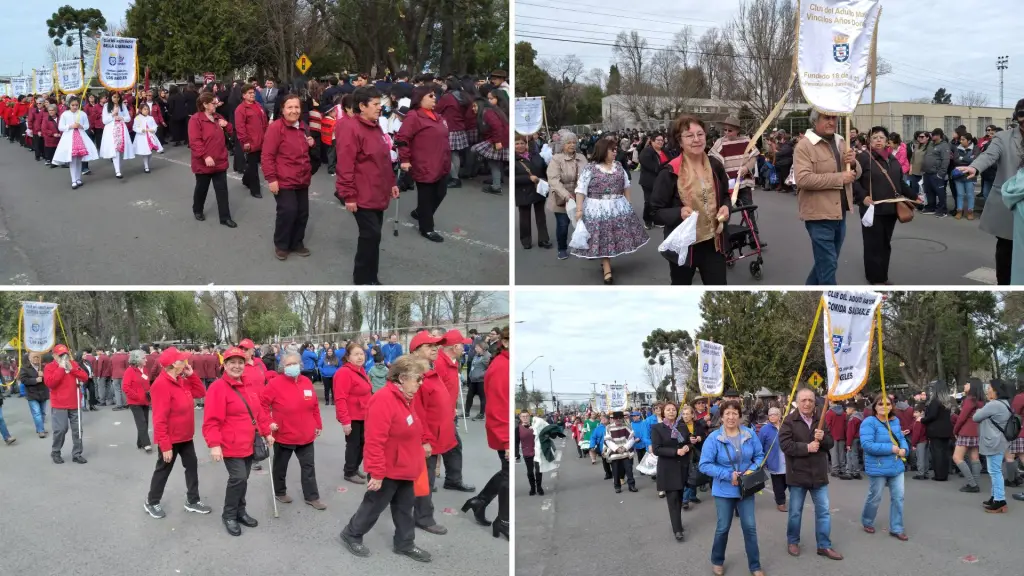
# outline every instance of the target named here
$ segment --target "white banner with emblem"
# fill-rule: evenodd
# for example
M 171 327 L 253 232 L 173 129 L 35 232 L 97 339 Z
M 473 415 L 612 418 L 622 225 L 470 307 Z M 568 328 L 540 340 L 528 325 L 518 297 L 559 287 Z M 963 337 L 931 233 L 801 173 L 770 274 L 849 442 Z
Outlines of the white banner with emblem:
M 32 302 L 22 302 L 24 335 L 24 344 L 26 349 L 31 352 L 46 353 L 55 346 L 55 313 L 58 305 L 54 303 Z
M 831 400 L 842 400 L 853 396 L 863 388 L 869 376 L 876 314 L 883 298 L 879 293 L 867 291 L 828 291 L 823 294 L 825 317 L 823 334 L 827 372 L 826 379 L 826 389 Z
M 820 111 L 841 115 L 852 114 L 860 100 L 869 72 L 872 44 L 881 8 L 878 0 L 801 0 L 798 5 L 798 75 L 800 88 L 807 102 Z
M 137 71 L 137 39 L 133 38 L 106 36 L 102 36 L 97 47 L 98 53 L 98 79 L 103 86 L 111 90 L 127 90 L 132 89 L 136 81 Z
M 612 383 L 606 385 L 607 404 L 606 402 L 607 411 L 611 412 L 618 411 L 625 411 L 628 406 L 627 394 L 625 384 Z
M 713 342 L 702 340 L 696 340 L 698 371 L 698 382 L 700 393 L 705 396 L 714 397 L 721 396 L 724 391 L 724 346 Z
M 61 92 L 66 94 L 78 92 L 82 90 L 84 84 L 82 64 L 78 58 L 73 60 L 59 61 L 56 64 L 58 87 Z
M 14 97 L 28 95 L 29 94 L 31 81 L 31 78 L 27 76 L 11 77 L 11 84 Z
M 544 102 L 543 98 L 526 97 L 526 98 L 515 98 L 515 132 L 524 135 L 531 135 L 537 133 L 543 125 L 544 119 Z

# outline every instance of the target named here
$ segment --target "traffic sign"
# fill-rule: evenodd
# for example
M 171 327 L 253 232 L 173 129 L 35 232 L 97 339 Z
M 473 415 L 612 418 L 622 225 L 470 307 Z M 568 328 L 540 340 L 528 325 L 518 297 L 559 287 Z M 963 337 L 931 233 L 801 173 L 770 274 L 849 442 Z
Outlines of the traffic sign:
M 821 375 L 815 371 L 812 373 L 807 382 L 813 387 L 820 390 L 821 385 L 823 381 L 823 379 Z
M 295 64 L 300 73 L 305 74 L 308 69 L 313 65 L 311 61 L 304 53 L 299 56 Z

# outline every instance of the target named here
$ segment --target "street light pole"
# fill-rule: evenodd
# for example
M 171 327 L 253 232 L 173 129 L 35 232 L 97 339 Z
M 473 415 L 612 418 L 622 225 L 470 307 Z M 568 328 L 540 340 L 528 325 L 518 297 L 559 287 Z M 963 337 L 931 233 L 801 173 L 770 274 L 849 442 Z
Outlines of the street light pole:
M 1004 72 L 1008 67 L 1009 56 L 999 56 L 997 59 L 997 70 L 999 70 L 1000 78 L 1000 107 L 1004 107 Z
M 537 360 L 543 357 L 543 355 L 538 355 L 525 367 L 521 373 L 521 378 L 523 389 L 526 390 L 525 371 Z M 527 409 L 529 404 L 527 400 Z
M 549 365 L 549 382 L 550 390 L 552 401 L 552 406 L 553 410 L 557 410 L 557 406 L 555 405 L 553 389 L 553 379 L 552 374 L 554 370 L 553 366 Z

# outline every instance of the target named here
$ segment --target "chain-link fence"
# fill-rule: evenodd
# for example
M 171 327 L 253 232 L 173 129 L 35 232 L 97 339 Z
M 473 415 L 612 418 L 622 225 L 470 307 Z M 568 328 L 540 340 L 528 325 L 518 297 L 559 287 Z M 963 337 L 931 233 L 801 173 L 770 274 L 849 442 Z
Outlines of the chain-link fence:
M 308 341 L 316 345 L 327 343 L 334 343 L 341 344 L 350 340 L 360 340 L 364 343 L 369 342 L 374 335 L 379 336 L 380 341 L 384 342 L 388 341 L 391 334 L 396 333 L 404 351 L 408 349 L 409 344 L 416 333 L 422 330 L 438 330 L 445 331 L 455 328 L 467 335 L 471 329 L 476 329 L 479 334 L 485 335 L 494 328 L 501 328 L 509 323 L 509 315 L 501 315 L 492 317 L 454 324 L 449 322 L 430 326 L 420 325 L 375 331 L 340 331 L 314 334 L 310 333 L 275 339 L 274 343 L 285 345 L 294 343 L 301 344 Z

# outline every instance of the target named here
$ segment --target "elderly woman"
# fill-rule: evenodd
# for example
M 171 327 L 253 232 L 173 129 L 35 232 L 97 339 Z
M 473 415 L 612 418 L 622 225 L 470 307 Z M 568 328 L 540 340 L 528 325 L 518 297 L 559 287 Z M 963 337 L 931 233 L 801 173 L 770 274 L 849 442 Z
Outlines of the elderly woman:
M 785 459 L 777 444 L 778 433 L 781 425 L 781 409 L 774 406 L 768 409 L 768 423 L 762 426 L 758 432 L 758 438 L 762 444 L 762 448 L 767 451 L 765 455 L 765 467 L 771 478 L 775 501 L 778 511 L 787 512 L 786 497 Z
M 193 197 L 193 216 L 199 221 L 205 221 L 204 207 L 211 182 L 214 187 L 220 222 L 231 229 L 238 226 L 231 218 L 226 177 L 228 165 L 227 135 L 232 133 L 233 127 L 220 115 L 216 113 L 216 98 L 212 93 L 202 92 L 196 101 L 197 112 L 187 120 L 189 146 L 191 154 L 191 168 L 195 176 L 195 185 Z M 176 134 L 173 139 L 178 140 L 180 135 Z
M 578 139 L 574 132 L 564 129 L 556 133 L 553 140 L 560 146 L 560 151 L 557 148 L 547 169 L 547 177 L 550 189 L 548 204 L 555 216 L 556 222 L 556 232 L 557 256 L 560 261 L 568 258 L 568 233 L 570 221 L 566 211 L 566 205 L 573 196 L 577 186 L 580 174 L 584 171 L 587 163 L 585 156 L 577 151 L 578 145 Z
M 153 418 L 154 438 L 160 450 L 145 504 L 145 511 L 154 518 L 161 519 L 167 516 L 160 504 L 167 480 L 173 468 L 175 460 L 180 456 L 184 467 L 187 492 L 184 510 L 201 514 L 208 514 L 213 510 L 199 499 L 198 464 L 194 445 L 195 417 L 194 398 L 204 398 L 206 389 L 187 361 L 188 355 L 170 346 L 159 355 L 159 363 L 164 369 L 155 377 L 150 389 Z
M 45 438 L 47 434 L 45 427 L 46 416 L 50 397 L 49 390 L 43 382 L 42 376 L 43 372 L 41 355 L 37 353 L 26 354 L 16 379 L 23 384 L 25 389 L 25 396 L 27 400 L 38 437 Z
M 519 236 L 524 249 L 530 249 L 532 245 L 531 218 L 531 209 L 536 220 L 538 237 L 538 246 L 542 248 L 551 248 L 546 222 L 545 209 L 545 197 L 538 194 L 537 189 L 538 184 L 546 169 L 544 161 L 539 154 L 530 153 L 528 147 L 527 136 L 516 134 L 515 145 L 515 200 L 519 213 Z
M 240 524 L 250 528 L 258 527 L 258 521 L 247 514 L 245 497 L 248 478 L 252 467 L 254 438 L 257 433 L 263 436 L 268 445 L 272 447 L 275 439 L 271 434 L 270 421 L 260 402 L 260 391 L 256 387 L 243 385 L 242 378 L 246 365 L 246 354 L 241 348 L 233 347 L 224 352 L 224 374 L 212 384 L 207 392 L 202 431 L 214 462 L 224 461 L 228 476 L 222 520 L 228 533 L 233 536 L 241 536 Z
M 662 422 L 652 426 L 650 431 L 652 452 L 658 457 L 656 481 L 658 490 L 665 492 L 670 516 L 670 522 L 675 539 L 679 542 L 684 542 L 684 530 L 681 517 L 683 495 L 690 473 L 692 444 L 690 439 L 693 434 L 684 426 L 683 421 L 677 419 L 678 413 L 678 405 L 668 401 L 663 407 L 664 418 Z
M 342 361 L 342 365 L 334 374 L 333 383 L 336 418 L 342 425 L 346 440 L 344 475 L 345 480 L 359 484 L 365 483 L 366 475 L 358 471 L 364 457 L 365 425 L 367 409 L 372 393 L 372 386 L 363 366 L 366 358 L 363 348 L 357 343 L 346 348 Z
M 122 390 L 126 398 L 127 404 L 132 413 L 137 430 L 137 449 L 141 449 L 148 453 L 152 450 L 148 431 L 151 397 L 149 377 L 144 373 L 143 366 L 146 359 L 144 353 L 140 350 L 132 350 L 129 355 L 129 365 L 124 374 L 122 381 Z
M 290 252 L 303 257 L 310 255 L 310 251 L 303 245 L 309 214 L 309 189 L 312 173 L 309 149 L 314 145 L 313 139 L 307 135 L 307 126 L 299 120 L 301 112 L 301 102 L 298 95 L 289 94 L 281 102 L 281 117 L 271 123 L 262 142 L 261 161 L 270 192 L 274 195 L 277 207 L 274 234 L 275 257 L 279 260 L 285 260 Z M 255 166 L 255 161 L 250 159 L 246 166 Z M 258 192 L 258 181 L 255 185 Z
M 909 451 L 909 441 L 904 436 L 898 419 L 892 410 L 892 405 L 888 397 L 880 394 L 872 402 L 872 416 L 867 416 L 860 425 L 860 443 L 865 455 L 865 471 L 869 479 L 869 487 L 864 506 L 861 519 L 863 530 L 870 534 L 875 533 L 874 522 L 881 499 L 883 488 L 888 487 L 890 493 L 889 534 L 899 540 L 904 541 L 908 539 L 904 530 L 903 519 L 905 460 Z
M 305 503 L 317 510 L 323 510 L 327 507 L 320 502 L 314 467 L 314 439 L 320 436 L 323 428 L 319 406 L 312 382 L 301 374 L 301 356 L 296 353 L 287 353 L 283 359 L 283 372 L 272 378 L 261 394 L 261 404 L 271 423 L 270 430 L 275 434 L 274 455 L 272 470 L 275 497 L 282 503 L 290 503 L 294 500 L 287 494 L 286 475 L 289 461 L 293 452 L 299 462 L 301 484 Z
M 449 130 L 442 117 L 435 113 L 436 96 L 431 86 L 419 86 L 413 89 L 410 110 L 395 138 L 399 153 L 401 170 L 408 172 L 416 183 L 417 193 L 417 207 L 412 213 L 413 219 L 419 222 L 420 235 L 434 242 L 443 242 L 443 237 L 434 230 L 434 215 L 445 197 L 451 166 L 449 136 Z
M 389 369 L 387 386 L 371 397 L 367 410 L 366 423 L 365 468 L 368 475 L 367 490 L 359 507 L 342 531 L 340 537 L 347 549 L 356 556 L 367 557 L 371 551 L 363 544 L 363 537 L 375 524 L 384 508 L 390 505 L 395 528 L 394 551 L 420 562 L 430 562 L 431 554 L 415 546 L 415 524 L 413 513 L 415 498 L 414 483 L 424 472 L 425 453 L 422 444 L 423 427 L 419 417 L 412 407 L 413 400 L 429 367 L 428 362 L 410 355 L 404 355 L 393 361 Z

